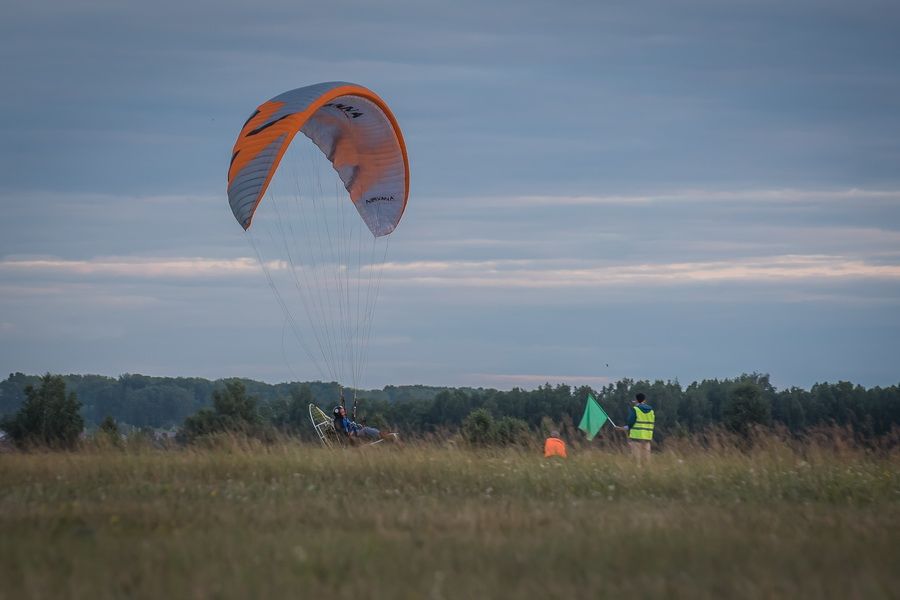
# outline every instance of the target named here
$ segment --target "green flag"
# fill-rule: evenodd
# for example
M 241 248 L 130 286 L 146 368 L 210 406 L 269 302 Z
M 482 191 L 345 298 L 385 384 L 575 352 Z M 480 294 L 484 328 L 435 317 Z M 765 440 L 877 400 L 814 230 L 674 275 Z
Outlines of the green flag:
M 589 441 L 593 439 L 608 419 L 608 416 L 592 395 L 588 393 L 584 414 L 578 427 L 585 432 Z

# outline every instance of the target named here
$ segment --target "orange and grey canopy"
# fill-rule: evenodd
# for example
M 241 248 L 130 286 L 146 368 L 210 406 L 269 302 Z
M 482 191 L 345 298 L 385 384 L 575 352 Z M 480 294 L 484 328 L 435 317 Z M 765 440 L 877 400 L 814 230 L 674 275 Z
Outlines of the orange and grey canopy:
M 228 174 L 228 199 L 235 217 L 245 230 L 250 227 L 254 214 L 284 154 L 297 132 L 302 132 L 324 153 L 340 177 L 352 201 L 371 233 L 377 237 L 392 233 L 403 214 L 409 194 L 409 165 L 405 146 L 399 126 L 387 105 L 373 92 L 361 86 L 344 82 L 327 82 L 300 88 L 283 93 L 260 105 L 245 123 L 234 146 Z

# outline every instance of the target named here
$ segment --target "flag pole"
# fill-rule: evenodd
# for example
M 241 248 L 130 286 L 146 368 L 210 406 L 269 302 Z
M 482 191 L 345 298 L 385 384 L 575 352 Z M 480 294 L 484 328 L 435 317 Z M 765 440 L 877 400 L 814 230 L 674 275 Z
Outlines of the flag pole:
M 615 428 L 617 427 L 616 425 L 609 415 L 606 411 L 606 410 L 601 407 L 601 411 L 602 409 L 603 411 L 611 425 Z M 599 403 L 598 401 L 598 406 L 600 406 Z

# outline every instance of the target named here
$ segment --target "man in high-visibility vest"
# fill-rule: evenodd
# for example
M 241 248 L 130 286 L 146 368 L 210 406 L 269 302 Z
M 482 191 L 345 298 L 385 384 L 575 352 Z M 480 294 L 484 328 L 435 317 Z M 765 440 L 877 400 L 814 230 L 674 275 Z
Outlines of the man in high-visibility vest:
M 559 456 L 565 459 L 567 456 L 565 442 L 561 439 L 557 431 L 550 431 L 550 437 L 546 438 L 544 449 L 544 457 Z
M 650 449 L 655 423 L 655 414 L 653 408 L 645 402 L 646 398 L 643 393 L 637 393 L 633 402 L 626 426 L 619 428 L 628 432 L 628 443 L 632 454 L 640 464 L 650 460 Z

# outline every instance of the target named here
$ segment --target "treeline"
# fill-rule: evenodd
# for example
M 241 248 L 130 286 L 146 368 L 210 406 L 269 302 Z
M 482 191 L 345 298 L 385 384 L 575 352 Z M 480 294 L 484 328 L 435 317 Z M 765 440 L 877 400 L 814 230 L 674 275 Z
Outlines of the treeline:
M 188 416 L 212 405 L 214 392 L 229 382 L 240 381 L 248 394 L 258 400 L 260 410 L 267 416 L 270 408 L 287 398 L 302 385 L 310 390 L 312 401 L 326 405 L 334 404 L 340 393 L 339 384 L 318 382 L 269 384 L 247 379 L 210 380 L 201 378 L 184 378 L 154 377 L 135 374 L 126 374 L 117 378 L 95 375 L 62 375 L 67 392 L 74 392 L 81 404 L 81 414 L 88 429 L 98 426 L 106 417 L 110 417 L 120 424 L 137 428 L 168 428 L 180 426 Z M 14 373 L 0 383 L 0 418 L 13 414 L 20 409 L 26 399 L 25 389 L 29 386 L 38 387 L 42 376 Z M 360 393 L 367 398 L 389 402 L 432 399 L 444 388 L 412 385 L 408 386 L 388 386 L 381 390 L 367 390 Z
M 848 428 L 862 440 L 884 436 L 900 425 L 900 386 L 866 388 L 847 382 L 814 384 L 811 389 L 793 388 L 776 390 L 766 374 L 746 374 L 732 379 L 703 380 L 684 387 L 677 381 L 639 381 L 625 379 L 598 389 L 547 384 L 530 391 L 515 389 L 510 391 L 445 389 L 430 400 L 394 402 L 373 401 L 365 403 L 363 413 L 373 415 L 378 422 L 394 424 L 402 431 L 423 432 L 456 431 L 473 411 L 484 410 L 500 425 L 506 418 L 521 421 L 531 430 L 545 431 L 552 426 L 572 436 L 581 417 L 588 394 L 592 393 L 616 424 L 624 424 L 635 393 L 643 392 L 656 411 L 656 438 L 695 433 L 719 426 L 743 433 L 749 425 L 780 426 L 794 433 L 802 433 L 813 428 L 838 426 Z M 515 424 L 507 422 L 505 428 L 516 428 Z
M 561 429 L 565 435 L 574 435 L 588 394 L 593 394 L 617 424 L 625 423 L 633 395 L 642 391 L 657 411 L 657 439 L 703 431 L 711 427 L 724 427 L 741 432 L 750 425 L 779 426 L 798 434 L 815 427 L 844 426 L 862 440 L 883 437 L 900 424 L 900 386 L 866 388 L 846 382 L 816 384 L 808 390 L 794 387 L 777 391 L 764 374 L 745 374 L 734 379 L 696 381 L 685 387 L 676 381 L 639 381 L 625 379 L 601 388 L 542 385 L 534 390 L 500 390 L 417 386 L 389 386 L 381 390 L 359 391 L 359 419 L 377 427 L 400 431 L 409 436 L 454 433 L 464 428 L 489 431 L 502 440 L 528 431 L 543 432 L 550 428 Z M 230 418 L 228 410 L 259 427 L 269 427 L 305 437 L 313 435 L 308 422 L 307 404 L 314 401 L 329 413 L 339 397 L 339 385 L 324 382 L 269 384 L 243 379 L 211 381 L 199 378 L 165 378 L 130 375 L 113 378 L 89 375 L 62 376 L 67 392 L 76 394 L 85 426 L 92 430 L 106 418 L 132 428 L 166 428 L 185 425 L 199 433 Z M 0 383 L 0 417 L 13 415 L 23 406 L 28 386 L 38 388 L 41 378 L 17 373 Z M 240 384 L 240 402 L 228 404 L 230 396 L 222 393 Z M 347 391 L 348 404 L 353 395 Z

